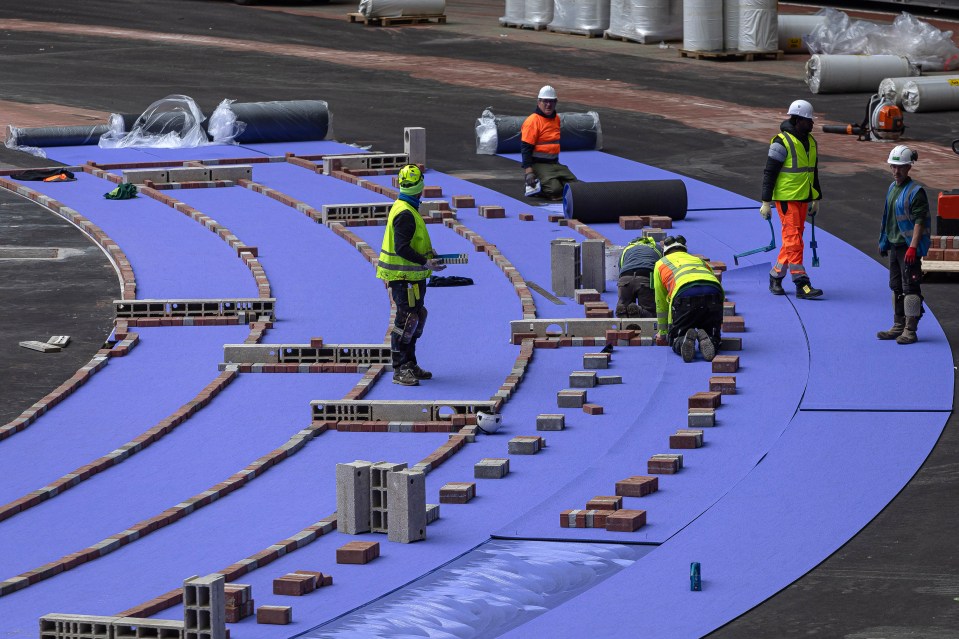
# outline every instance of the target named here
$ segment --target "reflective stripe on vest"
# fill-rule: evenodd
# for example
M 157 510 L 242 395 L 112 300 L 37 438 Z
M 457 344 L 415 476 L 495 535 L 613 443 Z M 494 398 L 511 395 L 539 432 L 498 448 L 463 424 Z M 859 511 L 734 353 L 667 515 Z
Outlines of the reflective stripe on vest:
M 535 113 L 527 117 L 522 126 L 521 133 L 521 141 L 533 145 L 533 158 L 540 160 L 557 160 L 560 152 L 560 139 L 561 135 L 560 118 L 558 114 L 552 118 L 547 118 Z
M 782 132 L 776 137 L 782 140 L 787 150 L 787 155 L 776 181 L 772 197 L 774 201 L 804 201 L 819 198 L 819 192 L 815 190 L 814 186 L 817 157 L 817 145 L 813 136 L 809 135 L 809 149 L 808 153 L 799 140 L 791 134 L 786 132 Z
M 684 288 L 691 285 L 707 284 L 715 286 L 717 294 L 724 298 L 722 286 L 708 265 L 701 259 L 685 252 L 676 252 L 659 260 L 656 264 L 653 275 L 657 313 L 657 329 L 661 332 L 665 332 L 667 328 L 672 322 L 672 303 L 676 294 Z
M 415 219 L 415 230 L 410 245 L 413 250 L 422 255 L 432 255 L 432 249 L 431 242 L 424 222 L 417 210 L 407 203 L 398 199 L 392 206 L 388 217 L 376 271 L 376 277 L 389 281 L 398 280 L 406 280 L 415 281 L 427 279 L 432 272 L 427 267 L 407 260 L 396 254 L 394 231 L 393 223 L 397 215 L 408 211 Z

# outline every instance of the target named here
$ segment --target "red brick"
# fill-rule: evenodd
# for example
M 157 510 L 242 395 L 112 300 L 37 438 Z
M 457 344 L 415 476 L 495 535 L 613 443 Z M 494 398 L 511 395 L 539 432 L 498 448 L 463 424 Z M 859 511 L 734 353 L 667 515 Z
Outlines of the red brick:
M 721 404 L 721 393 L 714 391 L 710 391 L 708 392 L 699 392 L 689 397 L 688 404 L 688 408 L 718 408 Z
M 622 229 L 629 230 L 635 230 L 640 229 L 645 226 L 648 220 L 648 217 L 640 216 L 619 216 L 619 224 Z
M 942 261 L 944 257 L 944 249 L 935 248 L 937 249 L 929 249 L 926 256 L 922 259 L 929 261 Z
M 273 580 L 273 595 L 301 596 L 309 593 L 315 590 L 317 580 L 315 575 L 291 573 Z
M 943 260 L 948 261 L 959 261 L 959 249 L 945 249 L 943 252 Z
M 549 222 L 556 222 L 565 221 L 565 216 L 561 214 L 550 214 L 547 218 Z
M 655 228 L 664 229 L 668 229 L 672 228 L 672 219 L 667 216 L 649 216 L 649 226 Z
M 674 474 L 678 472 L 680 468 L 680 464 L 678 459 L 650 459 L 647 463 L 647 472 L 651 474 Z
M 355 541 L 346 544 L 336 550 L 336 562 L 339 564 L 364 564 L 368 563 L 379 556 L 379 542 L 367 542 Z
M 489 219 L 499 219 L 507 217 L 504 207 L 493 205 L 483 205 L 485 206 L 480 206 L 478 211 L 480 216 Z
M 702 434 L 698 435 L 686 432 L 686 433 L 681 432 L 671 435 L 669 438 L 669 445 L 670 449 L 692 449 L 699 448 L 702 444 Z
M 719 392 L 723 395 L 732 395 L 736 394 L 736 378 L 733 376 L 712 376 L 709 380 L 709 387 L 710 391 Z
M 463 195 L 457 196 L 452 196 L 452 206 L 457 209 L 462 208 L 476 208 L 475 200 L 473 196 Z
M 605 528 L 608 516 L 611 511 L 589 510 L 583 510 L 575 509 L 561 512 L 560 517 L 560 526 L 566 528 Z
M 739 367 L 739 356 L 723 355 L 718 355 L 713 359 L 712 366 L 712 373 L 734 373 L 738 371 Z
M 530 213 L 519 213 L 518 217 L 520 221 L 533 221 L 536 219 L 535 218 L 534 214 Z
M 237 623 L 243 619 L 253 615 L 255 611 L 255 603 L 252 599 L 236 606 L 228 605 L 225 608 L 225 623 Z
M 616 482 L 615 494 L 619 496 L 634 497 L 642 497 L 657 491 L 658 489 L 658 478 L 647 476 L 633 476 L 626 479 Z
M 727 316 L 723 318 L 722 330 L 724 333 L 728 332 L 732 332 L 736 333 L 745 331 L 745 324 L 743 316 Z
M 440 503 L 455 504 L 464 504 L 469 502 L 476 494 L 476 484 L 473 482 L 450 482 L 441 487 L 440 492 Z
M 618 510 L 608 515 L 606 521 L 606 530 L 616 532 L 632 532 L 642 527 L 646 524 L 646 511 L 640 510 Z
M 604 411 L 603 406 L 589 403 L 585 403 L 582 407 L 583 411 L 587 414 L 592 415 L 601 415 Z
M 425 199 L 438 198 L 443 196 L 442 186 L 430 186 L 428 185 L 424 187 L 421 197 Z
M 614 511 L 622 508 L 622 497 L 618 496 L 596 496 L 588 501 L 585 508 L 592 510 L 601 510 Z
M 292 608 L 289 606 L 274 606 L 262 605 L 257 610 L 257 624 L 264 624 L 286 625 L 292 622 Z

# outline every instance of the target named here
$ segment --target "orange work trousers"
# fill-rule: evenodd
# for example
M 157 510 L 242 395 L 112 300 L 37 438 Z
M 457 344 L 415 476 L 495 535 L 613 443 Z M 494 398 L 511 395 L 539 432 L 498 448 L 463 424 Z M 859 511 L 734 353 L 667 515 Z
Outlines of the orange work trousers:
M 776 201 L 776 206 L 781 222 L 781 247 L 777 260 L 770 273 L 773 277 L 781 279 L 786 275 L 787 267 L 793 281 L 808 277 L 803 264 L 803 254 L 804 248 L 803 235 L 808 209 L 808 202 L 800 201 Z

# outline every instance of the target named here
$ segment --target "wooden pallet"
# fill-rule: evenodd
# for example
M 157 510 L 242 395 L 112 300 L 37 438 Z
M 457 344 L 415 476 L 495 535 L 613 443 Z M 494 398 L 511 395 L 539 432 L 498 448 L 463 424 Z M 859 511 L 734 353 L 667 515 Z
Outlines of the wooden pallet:
M 740 51 L 736 50 L 714 51 L 693 51 L 682 49 L 678 49 L 681 57 L 687 57 L 697 59 L 724 60 L 722 61 L 739 60 L 751 61 L 758 60 L 784 60 L 784 52 L 781 50 L 765 52 Z
M 349 13 L 347 17 L 350 23 L 361 22 L 365 25 L 382 26 L 386 27 L 390 26 L 429 23 L 435 20 L 437 24 L 445 24 L 447 20 L 446 15 L 424 15 L 393 17 L 368 17 L 360 13 Z
M 531 24 L 515 22 L 506 21 L 501 19 L 499 23 L 502 26 L 510 28 L 524 29 L 528 29 L 536 31 L 546 30 L 547 25 Z
M 923 258 L 922 265 L 922 269 L 924 273 L 937 272 L 959 272 L 959 261 L 929 260 Z
M 590 29 L 581 29 L 562 27 L 547 26 L 547 30 L 550 32 L 563 34 L 584 36 L 588 38 L 599 37 L 603 35 L 602 31 Z

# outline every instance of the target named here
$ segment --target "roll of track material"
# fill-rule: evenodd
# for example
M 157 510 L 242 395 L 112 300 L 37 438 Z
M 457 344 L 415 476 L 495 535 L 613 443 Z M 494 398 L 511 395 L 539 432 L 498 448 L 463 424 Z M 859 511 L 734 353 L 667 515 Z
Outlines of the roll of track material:
M 8 145 L 15 147 L 47 147 L 93 145 L 98 143 L 100 137 L 110 129 L 107 125 L 99 125 L 67 126 L 55 126 L 26 128 L 10 127 Z
M 727 50 L 739 50 L 740 17 L 739 0 L 724 0 L 723 5 L 724 48 Z
M 903 88 L 901 101 L 904 109 L 912 113 L 921 113 L 939 111 L 954 111 L 959 110 L 959 77 L 942 77 L 933 82 L 918 83 L 914 81 L 907 82 Z
M 677 179 L 669 180 L 656 180 L 609 182 L 571 182 L 564 187 L 563 204 L 565 217 L 587 223 L 617 223 L 620 216 L 656 215 L 667 216 L 674 220 L 683 220 L 687 215 L 687 191 L 684 181 Z
M 583 113 L 559 113 L 561 134 L 560 143 L 561 151 L 588 150 L 602 150 L 602 132 L 598 113 L 590 111 Z M 494 116 L 496 150 L 489 149 L 491 141 L 487 135 L 480 135 L 479 129 L 487 124 L 482 118 L 477 120 L 477 154 L 516 153 L 521 152 L 521 127 L 527 116 Z
M 325 139 L 329 131 L 330 114 L 327 102 L 320 100 L 299 100 L 295 101 L 281 101 L 221 104 L 209 118 L 208 129 L 214 141 L 244 143 L 304 141 Z
M 360 0 L 358 11 L 368 18 L 383 18 L 413 16 L 439 16 L 445 13 L 446 4 L 445 0 Z
M 506 0 L 505 5 L 505 14 L 500 20 L 501 23 L 517 24 L 523 22 L 525 18 L 525 0 Z
M 774 0 L 738 0 L 739 6 L 739 42 L 738 47 L 740 51 L 772 52 L 776 51 L 778 46 L 778 2 Z
M 683 49 L 691 51 L 722 51 L 724 44 L 724 34 L 723 3 L 712 0 L 683 0 Z
M 778 48 L 788 54 L 803 54 L 808 52 L 803 37 L 808 35 L 817 27 L 825 21 L 825 16 L 817 15 L 810 15 L 778 14 Z
M 918 85 L 922 84 L 937 83 L 945 79 L 950 79 L 959 82 L 959 75 L 949 75 L 947 76 L 932 76 L 902 77 L 886 78 L 881 81 L 879 85 L 878 92 L 880 96 L 885 97 L 898 106 L 902 107 L 902 95 L 906 84 L 912 82 Z
M 883 78 L 909 75 L 914 71 L 906 58 L 895 55 L 839 55 L 817 54 L 811 56 L 805 67 L 806 81 L 812 93 L 873 93 Z

